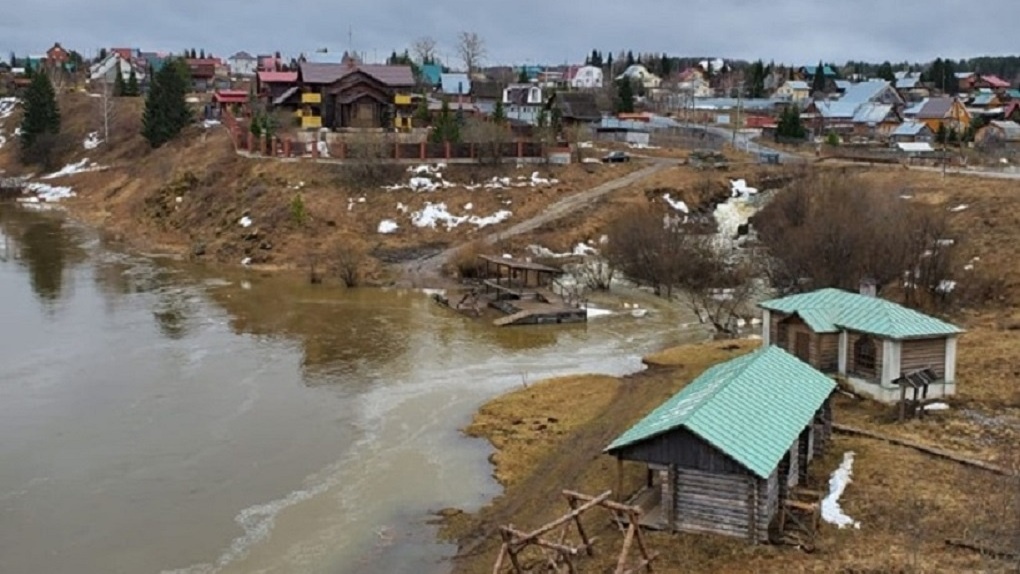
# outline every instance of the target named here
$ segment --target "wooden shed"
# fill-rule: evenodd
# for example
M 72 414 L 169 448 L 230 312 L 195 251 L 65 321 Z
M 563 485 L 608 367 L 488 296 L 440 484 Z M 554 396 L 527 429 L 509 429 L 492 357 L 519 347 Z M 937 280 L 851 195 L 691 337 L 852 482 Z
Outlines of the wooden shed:
M 930 387 L 932 398 L 955 394 L 956 384 L 955 374 L 957 338 L 963 331 L 958 327 L 876 296 L 872 285 L 864 284 L 859 294 L 832 288 L 793 295 L 760 303 L 763 313 L 763 344 L 781 347 L 823 372 L 840 376 L 859 393 L 883 402 L 894 402 L 900 399 L 901 391 L 896 382 L 902 374 L 920 369 L 929 369 L 939 377 Z
M 836 385 L 833 380 L 785 351 L 773 345 L 712 367 L 610 444 L 604 451 L 623 461 L 636 461 L 649 465 L 649 485 L 632 500 L 644 508 L 648 526 L 690 532 L 705 532 L 745 538 L 753 543 L 768 541 L 769 528 L 792 488 L 803 482 L 809 462 L 823 449 L 831 433 L 830 396 Z

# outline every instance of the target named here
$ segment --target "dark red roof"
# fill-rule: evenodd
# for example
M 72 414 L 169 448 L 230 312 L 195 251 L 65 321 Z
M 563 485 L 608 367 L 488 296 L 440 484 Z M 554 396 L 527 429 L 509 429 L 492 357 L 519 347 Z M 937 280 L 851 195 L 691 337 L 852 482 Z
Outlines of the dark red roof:
M 247 102 L 249 97 L 248 92 L 241 90 L 219 90 L 213 93 L 213 101 L 218 103 L 237 104 L 241 103 L 242 104 Z
M 980 78 L 986 83 L 990 86 L 994 88 L 1009 88 L 1011 84 L 1007 81 L 1002 79 L 997 76 L 989 74 L 990 75 L 981 75 Z
M 263 83 L 292 83 L 297 82 L 298 74 L 299 73 L 295 72 L 258 71 L 257 76 L 258 80 Z

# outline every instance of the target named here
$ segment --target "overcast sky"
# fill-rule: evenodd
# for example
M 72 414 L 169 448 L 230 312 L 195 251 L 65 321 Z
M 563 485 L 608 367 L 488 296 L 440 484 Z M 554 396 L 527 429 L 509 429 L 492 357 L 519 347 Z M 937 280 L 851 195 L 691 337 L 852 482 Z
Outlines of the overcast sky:
M 439 41 L 439 54 L 457 66 L 455 39 L 462 29 L 479 33 L 488 47 L 484 64 L 504 64 L 580 62 L 594 48 L 613 53 L 622 49 L 678 55 L 770 60 L 801 65 L 823 60 L 841 63 L 849 59 L 873 61 L 927 61 L 939 56 L 956 58 L 1017 53 L 1015 26 L 1020 19 L 1020 3 L 1016 0 L 842 0 L 514 0 L 506 3 L 483 0 L 294 0 L 288 1 L 250 0 L 30 0 L 5 9 L 0 17 L 0 50 L 34 54 L 43 52 L 56 41 L 89 57 L 101 47 L 136 47 L 149 51 L 174 51 L 194 47 L 225 57 L 241 49 L 255 54 L 278 50 L 290 56 L 324 47 L 335 53 L 351 47 L 347 31 L 352 31 L 353 47 L 369 60 L 382 59 L 393 50 L 402 51 L 415 38 L 426 34 Z

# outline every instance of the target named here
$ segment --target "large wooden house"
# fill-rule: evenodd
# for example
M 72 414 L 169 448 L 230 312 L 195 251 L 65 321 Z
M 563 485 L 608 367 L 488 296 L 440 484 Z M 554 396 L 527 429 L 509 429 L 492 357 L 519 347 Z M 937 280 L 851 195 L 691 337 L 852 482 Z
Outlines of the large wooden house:
M 753 543 L 768 541 L 769 527 L 783 507 L 792 489 L 804 481 L 809 462 L 824 449 L 831 433 L 831 409 L 829 398 L 836 385 L 833 380 L 777 346 L 769 346 L 710 368 L 610 444 L 604 451 L 622 461 L 636 461 L 649 465 L 649 487 L 632 500 L 645 509 L 645 525 L 670 530 L 713 533 L 745 538 Z
M 305 125 L 305 127 L 323 127 L 333 129 L 358 128 L 391 128 L 414 110 L 411 95 L 416 84 L 410 66 L 365 65 L 346 57 L 343 63 L 323 63 L 303 62 L 300 66 L 298 80 L 302 107 L 310 107 L 311 112 L 302 116 L 322 118 L 318 125 Z
M 839 376 L 861 394 L 883 402 L 896 402 L 901 396 L 900 383 L 903 377 L 917 371 L 928 370 L 938 378 L 928 388 L 929 398 L 955 394 L 957 341 L 962 329 L 948 323 L 875 296 L 872 287 L 864 283 L 860 294 L 829 288 L 762 302 L 763 315 L 763 342 L 765 346 L 778 346 L 792 353 L 822 372 Z

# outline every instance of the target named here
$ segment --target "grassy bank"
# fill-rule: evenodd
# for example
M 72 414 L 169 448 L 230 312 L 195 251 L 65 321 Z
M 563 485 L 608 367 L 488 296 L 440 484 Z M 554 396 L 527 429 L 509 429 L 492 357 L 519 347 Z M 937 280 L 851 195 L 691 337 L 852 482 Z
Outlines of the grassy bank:
M 929 572 L 1007 569 L 1006 565 L 965 550 L 948 549 L 945 538 L 996 539 L 1008 506 L 1020 500 L 1020 488 L 1007 488 L 1006 479 L 875 440 L 837 436 L 827 454 L 813 464 L 808 486 L 825 492 L 829 476 L 847 450 L 857 452 L 853 480 L 842 499 L 844 511 L 862 524 L 860 530 L 841 530 L 824 525 L 814 554 L 806 554 L 790 547 L 749 546 L 737 540 L 687 534 L 649 533 L 647 539 L 658 556 L 657 572 Z M 461 553 L 454 563 L 456 573 L 490 572 L 499 548 L 498 526 L 511 523 L 527 531 L 563 514 L 567 507 L 560 493 L 564 488 L 594 494 L 615 488 L 615 460 L 600 453 L 613 438 L 712 365 L 755 348 L 759 341 L 726 341 L 679 347 L 646 357 L 649 370 L 628 377 L 582 376 L 543 381 L 498 398 L 483 406 L 466 432 L 488 439 L 496 449 L 492 457 L 495 476 L 505 487 L 505 493 L 475 515 L 461 515 L 447 523 L 444 535 L 459 542 Z M 933 443 L 947 433 L 939 430 L 960 415 L 951 410 L 946 416 L 900 426 L 884 423 L 889 409 L 840 399 L 836 407 L 836 419 L 880 431 L 922 436 L 937 430 Z M 595 557 L 582 562 L 582 572 L 612 571 L 623 538 L 601 510 L 587 514 L 586 526 L 599 537 Z M 628 495 L 640 487 L 645 476 L 642 466 L 627 464 L 625 490 Z M 979 378 L 988 365 L 968 362 L 961 357 L 961 372 Z M 982 441 L 965 441 L 970 448 Z

